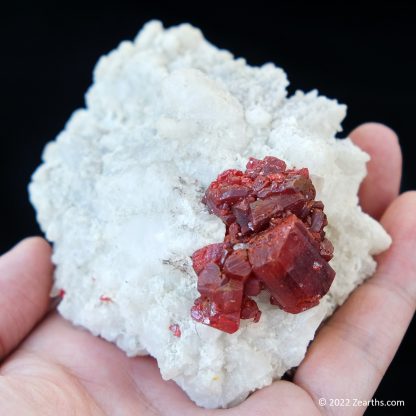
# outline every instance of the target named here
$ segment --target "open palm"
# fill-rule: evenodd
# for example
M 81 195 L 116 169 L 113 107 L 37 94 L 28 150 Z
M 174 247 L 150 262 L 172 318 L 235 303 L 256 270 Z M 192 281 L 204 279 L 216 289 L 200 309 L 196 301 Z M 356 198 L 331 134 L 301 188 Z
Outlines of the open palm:
M 416 218 L 412 213 L 416 212 L 416 193 L 407 193 L 398 197 L 401 169 L 401 155 L 396 136 L 389 128 L 372 123 L 360 126 L 350 135 L 356 144 L 371 154 L 369 173 L 360 190 L 361 205 L 366 212 L 380 220 L 393 239 L 393 246 L 379 257 L 377 273 L 354 292 L 347 301 L 321 329 L 309 349 L 306 357 L 295 373 L 293 382 L 277 381 L 270 386 L 253 394 L 243 403 L 233 409 L 209 410 L 198 408 L 175 383 L 162 380 L 155 360 L 149 357 L 128 358 L 115 346 L 65 321 L 56 312 L 51 311 L 49 296 L 53 270 L 50 260 L 50 247 L 43 239 L 35 238 L 25 240 L 0 258 L 0 398 L 0 414 L 9 415 L 101 415 L 223 415 L 273 415 L 278 411 L 280 415 L 309 415 L 327 413 L 363 414 L 365 407 L 332 408 L 328 406 L 331 398 L 370 400 L 392 359 L 414 313 L 416 300 Z M 318 398 L 327 398 L 327 406 L 319 406 Z

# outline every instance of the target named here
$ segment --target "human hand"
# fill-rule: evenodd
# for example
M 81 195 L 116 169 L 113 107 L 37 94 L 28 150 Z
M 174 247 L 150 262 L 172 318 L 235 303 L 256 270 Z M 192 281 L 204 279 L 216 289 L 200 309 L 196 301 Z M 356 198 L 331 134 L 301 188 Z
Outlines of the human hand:
M 332 408 L 319 406 L 318 398 L 335 398 L 369 400 L 374 393 L 397 349 L 415 310 L 416 298 L 416 249 L 416 192 L 409 192 L 398 197 L 401 170 L 401 154 L 395 134 L 384 126 L 372 123 L 359 126 L 351 135 L 354 142 L 369 153 L 372 158 L 368 166 L 369 172 L 360 190 L 360 198 L 363 209 L 381 222 L 393 239 L 392 247 L 377 258 L 378 266 L 377 273 L 357 289 L 320 330 L 295 374 L 293 381 L 276 381 L 270 386 L 254 393 L 246 401 L 231 409 L 209 410 L 198 408 L 174 382 L 162 380 L 155 360 L 149 357 L 129 358 L 115 346 L 62 319 L 56 312 L 48 312 L 53 268 L 50 262 L 51 249 L 45 241 L 39 238 L 26 239 L 0 258 L 0 361 L 0 415 L 54 415 L 58 414 L 103 415 L 179 415 L 183 416 L 214 415 L 234 416 L 275 414 L 278 408 L 280 415 L 311 415 L 327 413 L 363 414 L 365 407 Z

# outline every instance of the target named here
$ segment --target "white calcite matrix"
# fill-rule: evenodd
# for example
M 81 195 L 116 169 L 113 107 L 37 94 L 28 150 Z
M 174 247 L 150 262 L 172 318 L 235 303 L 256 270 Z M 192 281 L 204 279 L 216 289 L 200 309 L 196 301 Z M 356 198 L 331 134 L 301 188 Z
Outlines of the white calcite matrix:
M 99 60 L 94 72 L 94 82 L 86 94 L 86 108 L 75 111 L 56 140 L 46 146 L 42 164 L 35 173 L 30 188 L 30 196 L 46 238 L 53 243 L 53 261 L 56 265 L 54 290 L 66 290 L 58 309 L 65 318 L 116 344 L 130 356 L 149 354 L 157 359 L 163 379 L 174 379 L 198 405 L 210 408 L 228 407 L 243 401 L 251 391 L 268 385 L 301 362 L 317 328 L 377 266 L 372 256 L 389 247 L 390 238 L 379 224 L 363 212 L 358 204 L 357 190 L 366 173 L 368 156 L 349 140 L 334 139 L 347 108 L 314 92 L 299 92 L 288 98 L 286 90 L 288 83 L 285 72 L 271 63 L 255 67 L 206 41 L 199 30 L 186 23 L 166 30 L 159 21 L 147 23 L 133 42 L 127 41 Z M 231 335 L 193 321 L 189 311 L 198 294 L 190 256 L 199 247 L 223 240 L 225 229 L 220 219 L 208 213 L 201 200 L 204 190 L 220 171 L 230 168 L 244 169 L 248 156 L 261 157 L 273 155 L 286 161 L 289 167 L 308 167 L 317 190 L 317 199 L 324 201 L 329 223 L 326 234 L 335 246 L 335 255 L 330 263 L 336 271 L 336 278 L 329 292 L 317 307 L 296 315 L 286 313 L 271 305 L 266 293 L 256 299 L 262 314 L 259 324 L 244 319 L 239 330 Z M 181 336 L 177 338 L 169 328 L 171 324 L 179 324 Z

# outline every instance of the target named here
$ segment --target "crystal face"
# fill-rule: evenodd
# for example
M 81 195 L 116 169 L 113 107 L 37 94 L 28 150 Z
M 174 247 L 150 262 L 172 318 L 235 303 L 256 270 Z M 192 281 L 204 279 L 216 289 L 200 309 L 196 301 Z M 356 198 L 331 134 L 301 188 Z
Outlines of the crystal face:
M 327 262 L 333 257 L 333 246 L 325 236 L 324 228 L 327 224 L 323 202 L 314 200 L 316 193 L 307 169 L 286 169 L 285 162 L 269 155 L 262 160 L 250 158 L 244 172 L 233 169 L 222 172 L 209 186 L 202 201 L 210 212 L 220 217 L 226 226 L 224 242 L 207 245 L 192 254 L 193 267 L 198 277 L 197 289 L 201 295 L 194 303 L 191 312 L 192 319 L 231 334 L 238 330 L 241 319 L 251 319 L 257 323 L 262 315 L 253 297 L 266 289 L 270 294 L 270 303 L 289 313 L 299 313 L 318 304 L 320 298 L 327 293 L 335 276 L 335 272 Z

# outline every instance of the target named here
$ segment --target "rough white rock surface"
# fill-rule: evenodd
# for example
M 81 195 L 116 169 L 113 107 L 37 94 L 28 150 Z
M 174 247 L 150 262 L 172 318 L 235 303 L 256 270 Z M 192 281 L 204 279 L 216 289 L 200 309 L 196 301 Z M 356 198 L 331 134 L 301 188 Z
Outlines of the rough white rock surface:
M 56 265 L 55 290 L 64 289 L 66 294 L 58 309 L 64 317 L 115 343 L 132 356 L 148 353 L 157 358 L 163 378 L 175 380 L 197 404 L 210 408 L 231 406 L 241 401 L 252 391 L 267 385 L 303 359 L 308 344 L 322 320 L 344 301 L 351 291 L 375 270 L 375 262 L 371 256 L 389 247 L 390 238 L 378 223 L 362 212 L 358 205 L 357 190 L 365 174 L 368 156 L 348 140 L 334 140 L 347 108 L 316 93 L 299 92 L 287 99 L 285 72 L 269 63 L 259 67 L 248 66 L 244 59 L 236 59 L 227 51 L 218 49 L 206 41 L 199 30 L 187 24 L 164 30 L 160 22 L 152 21 L 146 25 L 133 42 L 122 42 L 118 48 L 100 59 L 94 71 L 94 82 L 86 96 L 86 108 L 75 112 L 55 141 L 48 144 L 43 155 L 44 162 L 35 173 L 30 188 L 31 201 L 36 208 L 38 221 L 54 248 L 53 260 Z M 200 201 L 203 191 L 219 172 L 227 168 L 243 168 L 248 156 L 261 157 L 273 155 L 283 159 L 292 167 L 308 167 L 329 219 L 328 236 L 335 246 L 335 255 L 331 263 L 337 274 L 330 292 L 318 306 L 298 315 L 288 314 L 269 304 L 266 296 L 257 302 L 263 313 L 258 324 L 242 320 L 240 330 L 231 335 L 197 323 L 190 318 L 190 308 L 198 294 L 189 255 L 206 244 L 223 241 L 224 227 L 220 219 L 207 213 Z M 183 336 L 176 338 L 168 328 L 171 323 L 178 323 Z M 99 300 L 101 296 L 108 296 L 112 301 Z

